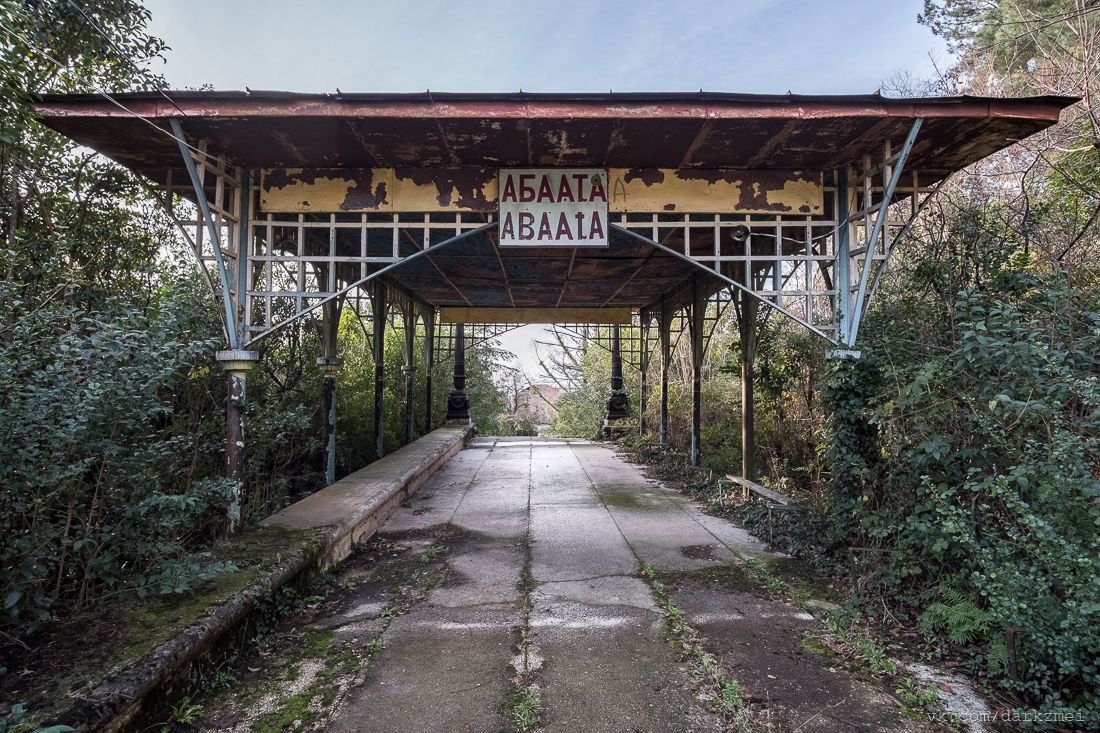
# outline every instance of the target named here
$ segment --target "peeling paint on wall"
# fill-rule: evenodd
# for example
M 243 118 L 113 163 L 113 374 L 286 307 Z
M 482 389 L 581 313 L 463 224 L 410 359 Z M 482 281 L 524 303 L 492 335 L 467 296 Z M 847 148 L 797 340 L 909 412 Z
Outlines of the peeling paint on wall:
M 438 210 L 479 212 L 496 210 L 497 188 L 497 169 L 455 168 L 399 169 L 279 169 L 262 171 L 260 210 L 264 212 L 304 212 L 429 211 Z
M 824 212 L 823 175 L 819 172 L 735 170 L 730 169 L 610 169 L 611 211 L 699 213 L 769 213 L 820 214 Z
M 491 212 L 497 210 L 497 168 L 433 168 L 341 169 L 280 169 L 263 171 L 260 208 L 262 212 L 425 212 L 432 211 Z M 691 169 L 614 169 L 609 169 L 609 208 L 611 212 L 742 213 L 787 213 L 799 215 L 824 214 L 823 177 L 822 172 Z

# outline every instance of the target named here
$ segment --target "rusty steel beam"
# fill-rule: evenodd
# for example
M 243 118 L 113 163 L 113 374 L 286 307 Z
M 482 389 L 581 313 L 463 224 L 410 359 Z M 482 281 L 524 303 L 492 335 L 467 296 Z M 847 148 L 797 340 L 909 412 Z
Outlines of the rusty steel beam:
M 200 176 L 177 119 L 171 118 L 170 123 L 191 180 L 200 212 L 208 230 L 221 282 L 225 323 L 230 350 L 237 350 L 241 348 L 240 338 L 236 324 L 238 320 L 234 301 L 230 294 L 230 279 L 225 265 L 221 247 L 221 238 L 204 191 L 204 182 Z M 241 292 L 238 286 L 238 295 Z
M 751 117 L 802 119 L 843 116 L 866 117 L 1020 117 L 1023 109 L 1029 114 L 1046 114 L 1055 120 L 1065 101 L 1076 102 L 1078 98 L 1053 96 L 1024 99 L 965 97 L 894 99 L 873 95 L 747 95 L 711 93 L 595 94 L 448 94 L 433 92 L 433 98 L 414 94 L 321 94 L 274 92 L 171 92 L 173 98 L 189 117 L 213 116 L 304 117 L 341 117 L 420 118 L 433 120 L 501 118 L 505 119 L 564 118 L 650 119 L 669 117 L 712 119 Z M 136 115 L 153 118 L 179 117 L 180 109 L 148 91 L 113 94 L 118 100 L 127 102 L 125 110 L 95 94 L 45 94 L 34 107 L 44 117 L 92 116 L 132 118 Z
M 856 340 L 871 270 L 874 260 L 875 247 L 879 237 L 884 231 L 884 226 L 889 218 L 889 206 L 907 159 L 912 149 L 923 120 L 918 118 L 914 122 L 907 138 L 901 150 L 896 156 L 889 182 L 885 187 L 883 192 L 882 207 L 877 214 L 871 233 L 867 235 L 866 242 L 867 251 L 864 260 L 864 264 L 856 297 L 850 316 L 852 320 L 848 329 L 845 345 L 852 348 Z M 889 157 L 883 164 L 883 172 L 885 177 L 889 163 Z M 864 194 L 869 198 L 870 190 Z M 887 250 L 889 245 L 885 245 L 883 250 Z

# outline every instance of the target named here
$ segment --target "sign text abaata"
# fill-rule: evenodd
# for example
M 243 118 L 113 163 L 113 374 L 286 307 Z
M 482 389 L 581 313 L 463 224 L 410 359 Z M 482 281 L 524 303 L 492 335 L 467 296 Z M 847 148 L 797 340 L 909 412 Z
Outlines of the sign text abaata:
M 602 169 L 508 169 L 499 172 L 499 245 L 504 246 L 607 246 L 608 216 L 607 171 Z

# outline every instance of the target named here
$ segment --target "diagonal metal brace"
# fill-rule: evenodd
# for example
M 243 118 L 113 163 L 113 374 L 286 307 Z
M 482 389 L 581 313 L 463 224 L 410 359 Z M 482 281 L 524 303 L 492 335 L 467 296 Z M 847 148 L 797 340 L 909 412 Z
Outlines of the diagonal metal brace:
M 222 287 L 223 303 L 226 320 L 227 334 L 231 350 L 241 349 L 235 323 L 236 316 L 230 294 L 229 281 L 221 250 L 221 240 L 209 207 L 197 169 L 186 144 L 179 121 L 173 118 L 169 120 L 178 143 L 194 188 L 201 213 L 206 223 L 214 252 Z
M 914 123 L 903 147 L 899 154 L 890 180 L 884 186 L 882 203 L 871 234 L 866 238 L 866 250 L 859 288 L 854 306 L 849 316 L 851 320 L 847 332 L 846 345 L 850 347 L 854 345 L 858 331 L 871 269 L 874 259 L 874 247 L 888 218 L 888 209 L 905 164 L 924 118 L 917 118 Z

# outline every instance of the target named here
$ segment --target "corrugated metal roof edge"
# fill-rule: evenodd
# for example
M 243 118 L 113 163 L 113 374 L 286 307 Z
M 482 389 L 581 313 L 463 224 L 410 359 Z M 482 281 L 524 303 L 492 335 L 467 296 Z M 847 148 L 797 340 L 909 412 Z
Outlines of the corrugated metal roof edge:
M 166 90 L 166 94 L 176 101 L 216 101 L 221 99 L 284 100 L 290 101 L 409 102 L 450 102 L 469 101 L 492 102 L 582 102 L 594 103 L 696 102 L 744 104 L 779 105 L 827 103 L 832 104 L 881 104 L 885 105 L 934 104 L 960 104 L 964 102 L 1056 103 L 1065 108 L 1079 101 L 1080 97 L 1051 95 L 1008 98 L 972 96 L 897 98 L 885 97 L 878 94 L 846 95 L 804 95 L 798 94 L 776 95 L 717 92 L 642 92 L 564 93 L 514 92 L 498 93 L 462 92 L 368 93 L 307 93 L 261 90 L 237 91 L 212 91 Z M 76 93 L 72 94 L 42 94 L 37 97 L 44 102 L 83 102 L 103 99 L 100 94 Z M 162 93 L 157 90 L 112 94 L 118 100 L 163 100 Z

